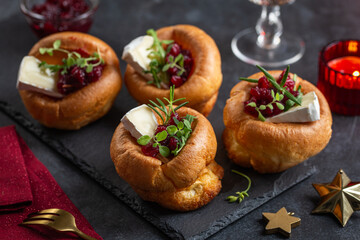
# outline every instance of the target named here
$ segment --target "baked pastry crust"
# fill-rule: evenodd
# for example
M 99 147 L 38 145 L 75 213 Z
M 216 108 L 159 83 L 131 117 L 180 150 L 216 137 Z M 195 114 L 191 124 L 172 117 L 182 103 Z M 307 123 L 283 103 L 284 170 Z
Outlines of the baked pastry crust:
M 222 82 L 221 59 L 219 51 L 213 39 L 202 30 L 194 26 L 188 25 L 176 25 L 159 29 L 157 32 L 159 39 L 164 39 L 173 40 L 181 45 L 185 49 L 190 51 L 194 60 L 193 70 L 187 81 L 181 86 L 175 89 L 175 95 L 179 98 L 185 97 L 189 102 L 188 106 L 196 110 L 205 116 L 209 115 L 216 101 L 219 89 Z M 160 89 L 153 85 L 147 84 L 147 80 L 139 74 L 128 64 L 125 73 L 124 80 L 130 94 L 140 103 L 144 104 L 151 100 L 155 101 L 157 98 L 162 99 L 169 96 L 169 89 Z
M 137 193 L 145 200 L 156 202 L 167 208 L 180 211 L 187 211 L 196 209 L 206 204 L 214 198 L 219 192 L 221 188 L 221 179 L 223 176 L 223 168 L 214 161 L 217 148 L 216 136 L 210 123 L 204 116 L 192 109 L 184 107 L 176 111 L 181 116 L 186 116 L 187 113 L 197 117 L 193 123 L 193 131 L 185 146 L 181 151 L 179 155 L 175 156 L 172 160 L 164 164 L 158 159 L 144 155 L 136 141 L 125 128 L 121 122 L 114 133 L 110 147 L 110 154 L 119 176 L 128 182 Z
M 44 47 L 51 47 L 54 41 L 60 39 L 62 48 L 73 50 L 81 48 L 90 53 L 96 52 L 99 48 L 102 57 L 105 61 L 105 65 L 101 76 L 99 80 L 88 85 L 81 89 L 66 96 L 61 99 L 54 98 L 40 93 L 26 90 L 20 90 L 19 92 L 25 106 L 32 117 L 47 127 L 73 130 L 78 129 L 100 118 L 108 112 L 121 88 L 122 83 L 121 74 L 119 66 L 119 61 L 116 54 L 110 46 L 101 40 L 93 36 L 84 33 L 74 32 L 63 32 L 54 34 L 42 39 L 37 43 L 33 47 L 30 51 L 29 55 L 45 60 L 46 56 L 39 54 L 39 48 Z
M 226 103 L 223 116 L 226 129 L 223 133 L 223 140 L 228 153 L 229 158 L 235 163 L 244 167 L 252 167 L 257 171 L 261 173 L 273 173 L 283 171 L 302 162 L 312 156 L 320 152 L 327 144 L 331 137 L 332 131 L 331 127 L 332 123 L 332 117 L 330 109 L 324 96 L 314 85 L 307 81 L 297 77 L 297 84 L 301 85 L 303 94 L 314 91 L 318 97 L 320 106 L 320 120 L 312 122 L 302 123 L 279 123 L 263 122 L 252 116 L 244 112 L 244 102 L 250 98 L 250 89 L 257 85 L 254 83 L 250 83 L 243 81 L 234 86 Z M 258 79 L 264 74 L 260 72 L 252 75 L 248 78 Z M 269 71 L 275 78 L 279 76 L 282 71 Z

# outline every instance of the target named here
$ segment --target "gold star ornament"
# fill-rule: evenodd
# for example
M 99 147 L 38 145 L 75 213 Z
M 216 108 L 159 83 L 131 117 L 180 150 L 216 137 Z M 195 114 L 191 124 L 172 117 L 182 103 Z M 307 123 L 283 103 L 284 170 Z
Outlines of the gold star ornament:
M 265 232 L 268 234 L 279 232 L 287 237 L 290 237 L 291 233 L 291 228 L 293 228 L 299 226 L 300 224 L 301 219 L 297 217 L 292 217 L 293 213 L 288 213 L 284 206 L 276 213 L 261 213 L 263 214 L 263 218 L 268 221 L 268 222 L 265 228 Z
M 354 211 L 360 210 L 360 184 L 349 184 L 352 182 L 349 178 L 341 168 L 331 183 L 321 184 L 313 184 L 313 186 L 319 194 L 321 198 L 321 202 L 311 213 L 333 213 L 344 227 L 350 218 Z

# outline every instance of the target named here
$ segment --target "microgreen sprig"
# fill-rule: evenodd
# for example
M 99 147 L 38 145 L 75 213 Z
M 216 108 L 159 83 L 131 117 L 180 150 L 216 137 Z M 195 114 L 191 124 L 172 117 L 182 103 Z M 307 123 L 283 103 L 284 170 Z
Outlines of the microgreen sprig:
M 170 63 L 165 64 L 162 69 L 163 72 L 165 72 L 170 68 L 176 67 L 176 68 L 180 70 L 177 74 L 179 76 L 180 76 L 185 72 L 184 63 L 184 58 L 183 54 L 179 54 L 175 59 L 173 56 L 169 56 L 169 59 Z
M 55 73 L 61 71 L 60 74 L 66 74 L 69 68 L 76 65 L 82 68 L 86 68 L 86 72 L 88 73 L 92 71 L 94 67 L 99 65 L 104 64 L 104 61 L 100 54 L 100 51 L 94 52 L 93 55 L 86 58 L 84 58 L 77 52 L 73 51 L 69 51 L 65 49 L 60 48 L 61 44 L 61 40 L 55 40 L 52 48 L 40 48 L 39 51 L 40 54 L 47 54 L 52 57 L 55 51 L 63 52 L 67 54 L 67 58 L 62 59 L 63 65 L 52 64 L 48 64 L 43 61 L 38 66 L 43 69 L 50 69 L 50 71 Z M 95 63 L 91 63 L 89 62 L 96 60 L 98 61 Z
M 251 186 L 251 179 L 246 175 L 238 171 L 234 170 L 232 170 L 232 172 L 244 177 L 245 178 L 248 180 L 248 186 L 245 190 L 240 192 L 236 192 L 236 195 L 238 196 L 232 196 L 232 195 L 227 197 L 226 200 L 227 200 L 231 203 L 238 201 L 238 203 L 241 203 L 244 199 L 245 197 L 249 197 L 249 194 L 247 193 L 249 190 Z
M 147 135 L 142 136 L 136 141 L 141 145 L 146 145 L 153 140 L 153 147 L 159 147 L 159 152 L 162 156 L 167 157 L 171 154 L 175 156 L 178 155 L 185 145 L 192 131 L 191 125 L 195 118 L 194 116 L 188 114 L 182 121 L 177 120 L 174 116 L 175 125 L 171 125 L 167 127 L 164 131 L 158 133 L 152 138 Z M 174 150 L 170 151 L 168 147 L 161 144 L 160 142 L 165 140 L 168 136 L 176 138 L 178 142 L 177 146 Z
M 251 102 L 247 104 L 247 106 L 254 107 L 257 112 L 258 112 L 258 116 L 259 120 L 263 121 L 267 120 L 266 119 L 262 114 L 260 110 L 264 110 L 267 108 L 273 110 L 273 103 L 275 103 L 277 107 L 281 110 L 284 110 L 285 108 L 281 101 L 284 97 L 284 95 L 277 92 L 275 93 L 272 89 L 271 91 L 271 95 L 273 99 L 272 102 L 269 103 L 265 105 L 261 105 L 258 107 L 255 102 Z
M 147 135 L 142 136 L 136 140 L 141 145 L 146 145 L 153 141 L 153 148 L 159 147 L 159 152 L 162 156 L 167 157 L 172 153 L 175 157 L 183 149 L 192 132 L 192 128 L 191 127 L 192 123 L 196 117 L 191 115 L 187 114 L 185 118 L 179 121 L 175 116 L 173 118 L 175 125 L 167 126 L 166 130 L 158 133 L 152 138 Z M 174 99 L 174 94 L 175 86 L 170 87 L 170 92 L 169 99 L 163 98 L 167 103 L 167 105 L 164 104 L 164 102 L 157 98 L 158 104 L 150 100 L 150 104 L 147 105 L 156 113 L 157 113 L 162 120 L 163 121 L 162 125 L 167 125 L 171 117 L 172 113 L 176 114 L 174 113 L 189 102 L 182 103 L 174 108 L 174 103 L 184 100 L 186 98 Z M 173 137 L 177 140 L 177 145 L 175 149 L 171 151 L 168 147 L 161 144 L 168 136 Z M 164 113 L 165 117 L 160 113 L 160 111 Z
M 166 146 L 161 145 L 161 143 L 160 142 L 165 140 L 167 138 L 168 134 L 166 130 L 163 131 L 158 133 L 152 139 L 150 136 L 146 135 L 141 136 L 137 141 L 140 145 L 147 145 L 152 140 L 154 141 L 153 146 L 154 147 L 159 147 L 159 151 L 162 156 L 167 157 L 170 155 L 170 149 Z
M 148 82 L 148 84 L 153 84 L 160 88 L 162 83 L 168 84 L 170 80 L 169 79 L 169 75 L 166 71 L 170 68 L 176 67 L 180 71 L 178 71 L 177 75 L 180 76 L 186 71 L 184 67 L 184 57 L 181 53 L 174 58 L 173 56 L 169 56 L 169 63 L 167 63 L 165 58 L 167 53 L 171 50 L 170 45 L 175 41 L 171 40 L 159 40 L 156 33 L 155 29 L 150 29 L 146 31 L 148 35 L 153 37 L 154 40 L 153 45 L 149 48 L 151 51 L 147 57 L 151 59 L 149 66 L 150 69 L 144 71 L 145 74 L 150 73 L 154 79 Z M 162 45 L 169 45 L 169 46 L 166 52 Z

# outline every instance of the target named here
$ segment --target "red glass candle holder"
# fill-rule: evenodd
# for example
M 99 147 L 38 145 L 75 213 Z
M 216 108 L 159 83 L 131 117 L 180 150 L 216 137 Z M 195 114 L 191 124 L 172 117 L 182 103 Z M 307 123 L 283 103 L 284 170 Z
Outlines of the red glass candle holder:
M 338 113 L 346 115 L 360 115 L 360 40 L 341 40 L 332 42 L 325 46 L 320 53 L 319 58 L 319 71 L 317 87 L 320 89 L 326 98 L 332 111 Z

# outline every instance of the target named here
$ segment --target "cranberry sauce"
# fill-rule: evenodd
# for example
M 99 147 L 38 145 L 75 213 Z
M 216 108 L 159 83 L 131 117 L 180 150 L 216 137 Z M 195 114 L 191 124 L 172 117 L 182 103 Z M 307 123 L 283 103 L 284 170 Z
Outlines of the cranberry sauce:
M 271 94 L 271 90 L 273 90 L 275 94 L 277 91 L 267 79 L 265 76 L 264 76 L 259 79 L 257 86 L 251 88 L 250 93 L 250 99 L 244 102 L 244 106 L 245 112 L 255 117 L 258 117 L 258 113 L 254 107 L 248 106 L 248 103 L 255 102 L 257 107 L 261 105 L 266 105 L 273 102 L 273 98 Z M 279 114 L 284 111 L 279 109 L 275 102 L 272 103 L 273 109 L 267 107 L 263 110 L 259 110 L 264 117 L 271 117 Z M 299 95 L 299 92 L 294 90 L 295 81 L 288 76 L 284 86 L 288 91 L 296 97 Z M 280 101 L 276 101 L 279 102 L 284 106 L 285 106 L 288 99 L 284 94 L 284 98 Z M 285 70 L 284 70 L 277 80 L 280 85 Z
M 141 147 L 143 154 L 147 156 L 156 157 L 159 152 L 159 147 L 153 147 L 151 142 L 147 145 Z M 178 140 L 175 138 L 168 135 L 166 139 L 160 142 L 162 144 L 160 145 L 166 146 L 168 147 L 170 151 L 175 150 L 178 144 Z M 169 121 L 167 125 L 159 125 L 155 131 L 155 135 L 165 130 L 168 126 L 172 125 L 176 126 L 176 125 L 173 119 L 174 117 L 179 121 L 180 121 L 184 118 L 182 118 L 176 113 L 171 115 L 171 119 Z M 171 153 L 170 157 L 173 156 Z
M 102 74 L 104 66 L 103 64 L 93 67 L 92 72 L 87 72 L 85 67 L 82 68 L 76 65 L 74 65 L 68 69 L 64 75 L 59 72 L 59 78 L 57 84 L 57 88 L 60 93 L 66 95 L 76 91 L 84 87 L 93 82 L 98 81 Z M 89 54 L 82 49 L 74 50 L 79 53 L 83 57 L 89 57 Z M 98 61 L 90 61 L 89 63 L 95 64 Z
M 38 4 L 33 6 L 31 10 L 36 13 L 41 15 L 45 17 L 45 22 L 39 22 L 33 21 L 31 26 L 34 31 L 39 37 L 43 37 L 50 34 L 57 32 L 66 31 L 74 31 L 87 32 L 91 26 L 92 20 L 91 18 L 84 19 L 80 21 L 71 21 L 76 17 L 88 11 L 89 7 L 85 0 L 47 0 L 42 4 Z
M 172 55 L 174 60 L 179 54 L 182 54 L 184 58 L 184 67 L 185 71 L 180 75 L 181 71 L 177 67 L 169 68 L 167 71 L 170 76 L 170 86 L 175 85 L 176 88 L 181 86 L 184 82 L 185 83 L 190 75 L 192 69 L 193 63 L 193 59 L 191 54 L 190 51 L 182 49 L 180 45 L 174 42 L 171 46 L 170 51 L 167 53 L 166 58 L 166 63 L 170 63 L 169 58 Z

